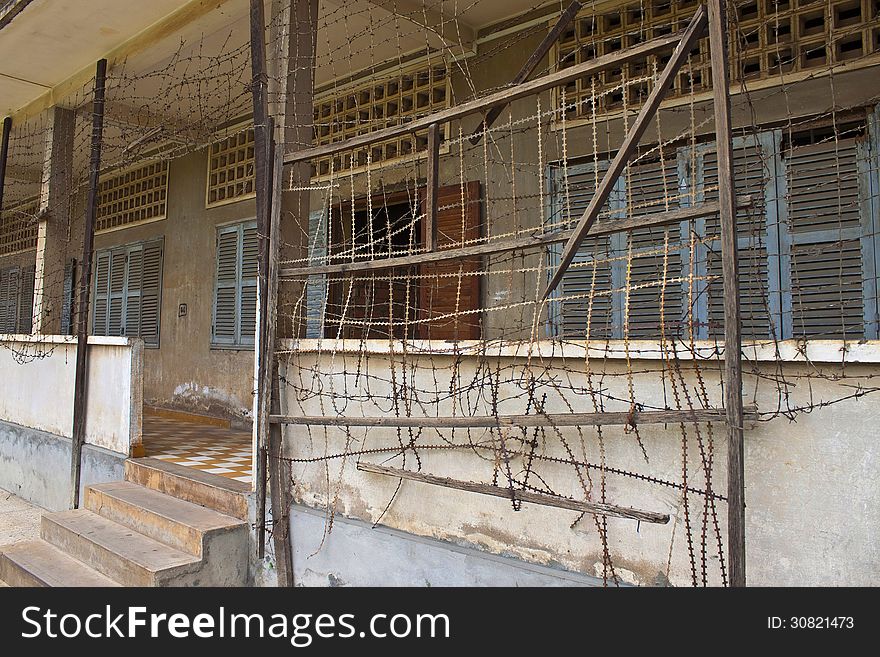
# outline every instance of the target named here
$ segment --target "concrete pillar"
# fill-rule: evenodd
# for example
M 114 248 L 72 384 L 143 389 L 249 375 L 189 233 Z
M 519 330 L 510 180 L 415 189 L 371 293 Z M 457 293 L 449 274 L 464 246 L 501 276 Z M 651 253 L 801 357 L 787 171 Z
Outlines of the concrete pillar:
M 61 330 L 61 321 L 64 287 L 64 270 L 67 254 L 71 221 L 73 185 L 73 149 L 75 126 L 75 115 L 73 110 L 54 106 L 50 111 L 50 127 L 46 135 L 40 200 L 34 292 L 34 334 L 59 334 Z

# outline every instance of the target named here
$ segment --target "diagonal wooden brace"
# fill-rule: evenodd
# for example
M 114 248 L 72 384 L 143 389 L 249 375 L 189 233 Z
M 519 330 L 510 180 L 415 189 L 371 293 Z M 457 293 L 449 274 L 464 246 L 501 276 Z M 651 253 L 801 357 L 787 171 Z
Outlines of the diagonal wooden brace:
M 675 76 L 700 38 L 704 35 L 707 29 L 707 12 L 704 5 L 700 5 L 648 98 L 639 113 L 607 171 L 573 233 L 564 248 L 559 265 L 541 299 L 545 301 L 558 285 L 574 258 L 583 240 L 596 220 L 600 210 L 612 191 L 614 185 L 625 167 L 650 121 L 656 113 Z

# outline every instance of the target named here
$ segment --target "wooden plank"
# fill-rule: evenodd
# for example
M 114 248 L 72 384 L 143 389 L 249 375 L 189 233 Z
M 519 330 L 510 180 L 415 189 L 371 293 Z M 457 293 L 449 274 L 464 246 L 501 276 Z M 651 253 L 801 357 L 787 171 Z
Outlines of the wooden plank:
M 3 208 L 3 201 L 6 177 L 8 156 L 8 152 L 12 121 L 11 117 L 5 117 L 2 129 L 2 144 L 0 144 L 0 212 Z
M 745 557 L 745 518 L 743 430 L 744 413 L 742 395 L 741 346 L 741 323 L 739 294 L 738 247 L 733 175 L 732 136 L 730 120 L 726 0 L 709 0 L 709 36 L 718 169 L 725 338 L 724 397 L 727 419 L 728 455 L 728 544 L 731 587 L 742 587 L 746 586 Z
M 554 26 L 531 55 L 511 82 L 511 87 L 520 84 L 526 80 L 548 53 L 558 40 L 561 34 L 572 21 L 582 7 L 582 3 L 578 0 L 574 0 L 562 14 Z M 469 141 L 476 146 L 480 141 L 484 132 L 490 129 L 501 113 L 506 105 L 496 105 L 489 110 L 485 118 L 479 125 L 472 134 Z
M 608 69 L 618 67 L 630 61 L 642 59 L 648 55 L 664 52 L 675 46 L 680 40 L 683 33 L 663 36 L 611 54 L 601 56 L 594 59 L 491 94 L 450 108 L 433 113 L 398 126 L 393 126 L 342 141 L 292 152 L 285 156 L 285 164 L 306 161 L 396 138 L 426 129 L 433 123 L 440 124 L 462 118 L 498 105 L 505 105 L 515 100 L 537 94 L 580 78 L 587 77 Z
M 81 473 L 81 454 L 85 436 L 88 383 L 88 339 L 92 260 L 94 241 L 94 228 L 98 206 L 98 188 L 102 149 L 107 61 L 103 58 L 97 62 L 93 95 L 91 147 L 88 188 L 83 244 L 82 268 L 80 280 L 80 298 L 78 309 L 77 350 L 76 354 L 71 455 L 71 508 L 78 508 Z
M 437 244 L 437 224 L 439 177 L 439 127 L 437 123 L 432 123 L 428 130 L 427 174 L 425 220 L 427 223 L 425 233 L 425 251 L 430 252 L 435 251 Z
M 360 471 L 389 476 L 459 490 L 519 501 L 598 515 L 616 517 L 657 524 L 668 524 L 669 515 L 608 504 L 584 501 L 521 490 L 512 491 L 507 488 L 486 484 L 464 481 L 364 462 L 360 462 L 356 465 Z
M 371 271 L 488 255 L 530 248 L 535 248 L 568 241 L 574 233 L 574 230 L 536 233 L 515 238 L 481 243 L 463 247 L 436 250 L 432 252 L 380 259 L 283 269 L 280 274 L 283 279 L 305 277 L 312 275 L 337 274 Z M 708 202 L 697 206 L 650 214 L 598 221 L 589 229 L 588 236 L 593 237 L 646 227 L 672 224 L 718 214 L 718 205 L 714 202 Z M 754 202 L 750 195 L 738 197 L 739 208 L 749 207 Z
M 593 224 L 597 218 L 601 208 L 611 193 L 615 184 L 656 112 L 680 67 L 685 63 L 689 54 L 706 30 L 706 11 L 704 6 L 700 5 L 668 62 L 644 104 L 616 154 L 579 222 L 574 233 L 564 247 L 559 264 L 544 293 L 543 299 L 547 299 L 560 282 Z
M 267 328 L 269 244 L 271 171 L 271 143 L 273 135 L 269 125 L 267 88 L 268 78 L 266 58 L 264 6 L 262 0 L 250 0 L 250 42 L 252 77 L 251 89 L 254 120 L 256 209 L 258 240 L 258 310 L 255 330 L 257 337 L 255 354 L 257 378 L 256 385 L 256 402 L 257 410 L 255 426 L 256 443 L 255 450 L 255 485 L 257 497 L 257 528 L 256 557 L 261 560 L 265 555 L 266 516 L 268 423 L 269 405 L 267 398 L 271 389 L 267 384 L 270 380 L 263 374 L 271 361 L 267 339 Z
M 393 417 L 302 416 L 272 415 L 270 419 L 272 423 L 315 426 L 447 428 L 477 428 L 563 426 L 634 426 L 648 424 L 720 422 L 725 420 L 727 414 L 723 408 L 708 409 L 643 411 L 634 413 L 623 412 L 579 413 L 483 416 L 433 417 Z M 749 407 L 749 419 L 757 419 L 757 407 Z

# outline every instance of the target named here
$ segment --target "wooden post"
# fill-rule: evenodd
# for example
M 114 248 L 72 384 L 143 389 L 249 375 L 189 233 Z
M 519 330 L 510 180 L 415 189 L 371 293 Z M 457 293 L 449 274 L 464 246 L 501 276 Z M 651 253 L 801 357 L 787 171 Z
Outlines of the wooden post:
M 97 62 L 93 102 L 93 116 L 88 196 L 86 209 L 80 287 L 80 298 L 78 307 L 77 351 L 76 356 L 73 419 L 73 434 L 71 450 L 71 508 L 78 508 L 81 470 L 81 454 L 85 436 L 88 383 L 88 342 L 90 295 L 90 278 L 94 237 L 94 231 L 98 202 L 98 183 L 101 161 L 107 61 L 103 58 Z
M 271 361 L 269 354 L 272 347 L 267 343 L 268 273 L 270 218 L 270 142 L 271 136 L 268 120 L 268 79 L 266 59 L 264 6 L 262 0 L 250 0 L 250 38 L 252 73 L 252 90 L 255 151 L 255 175 L 257 230 L 259 239 L 258 274 L 258 314 L 256 331 L 257 341 L 255 353 L 256 394 L 255 441 L 255 477 L 257 501 L 257 535 L 256 550 L 258 558 L 263 558 L 265 553 L 266 493 L 266 476 L 268 424 L 266 420 L 269 408 L 268 396 L 272 390 L 266 386 L 265 372 Z
M 5 185 L 5 180 L 8 156 L 8 151 L 12 122 L 11 117 L 6 117 L 3 122 L 2 135 L 2 145 L 0 145 L 0 212 L 3 208 L 3 200 Z
M 427 224 L 425 228 L 425 251 L 430 252 L 435 251 L 437 246 L 437 224 L 439 177 L 439 125 L 435 123 L 428 128 L 427 179 L 425 220 Z
M 746 585 L 745 559 L 745 517 L 743 419 L 741 352 L 741 326 L 738 272 L 738 253 L 732 160 L 728 66 L 726 0 L 709 0 L 709 35 L 718 168 L 724 313 L 725 377 L 724 404 L 726 409 L 728 445 L 728 543 L 731 586 L 742 587 Z

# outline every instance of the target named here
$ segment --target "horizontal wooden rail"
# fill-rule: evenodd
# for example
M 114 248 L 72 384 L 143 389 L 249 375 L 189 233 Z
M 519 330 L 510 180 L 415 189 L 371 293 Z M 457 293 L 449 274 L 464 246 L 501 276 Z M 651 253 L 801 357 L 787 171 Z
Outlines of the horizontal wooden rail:
M 499 91 L 411 121 L 398 126 L 393 126 L 333 143 L 301 150 L 285 156 L 284 164 L 310 160 L 351 150 L 407 135 L 416 131 L 425 130 L 433 123 L 441 124 L 542 92 L 623 64 L 671 49 L 679 44 L 684 31 L 657 38 L 617 52 L 599 57 Z
M 458 248 L 448 248 L 435 251 L 381 259 L 282 269 L 279 275 L 285 279 L 305 277 L 312 275 L 339 274 L 397 268 L 449 260 L 490 255 L 523 249 L 541 247 L 556 243 L 566 242 L 574 232 L 571 230 L 529 234 L 521 237 L 482 243 Z M 708 202 L 698 206 L 624 218 L 602 220 L 593 225 L 588 233 L 590 237 L 605 235 L 628 230 L 677 223 L 714 215 L 720 210 L 717 202 Z M 739 208 L 747 208 L 754 202 L 751 196 L 745 195 L 737 198 Z
M 576 413 L 484 416 L 428 417 L 367 417 L 345 416 L 298 416 L 272 415 L 270 421 L 274 423 L 287 424 L 325 426 L 421 428 L 483 428 L 506 427 L 571 426 L 631 426 L 648 424 L 721 422 L 725 420 L 725 412 L 723 408 L 708 409 L 620 412 Z M 757 410 L 755 406 L 745 408 L 746 419 L 757 420 Z
M 458 480 L 422 473 L 363 462 L 359 462 L 357 466 L 360 471 L 400 478 L 443 487 L 488 495 L 507 499 L 599 515 L 616 517 L 657 524 L 668 524 L 670 515 L 608 504 L 574 500 L 573 499 L 519 490 L 512 491 L 507 488 L 491 485 Z

